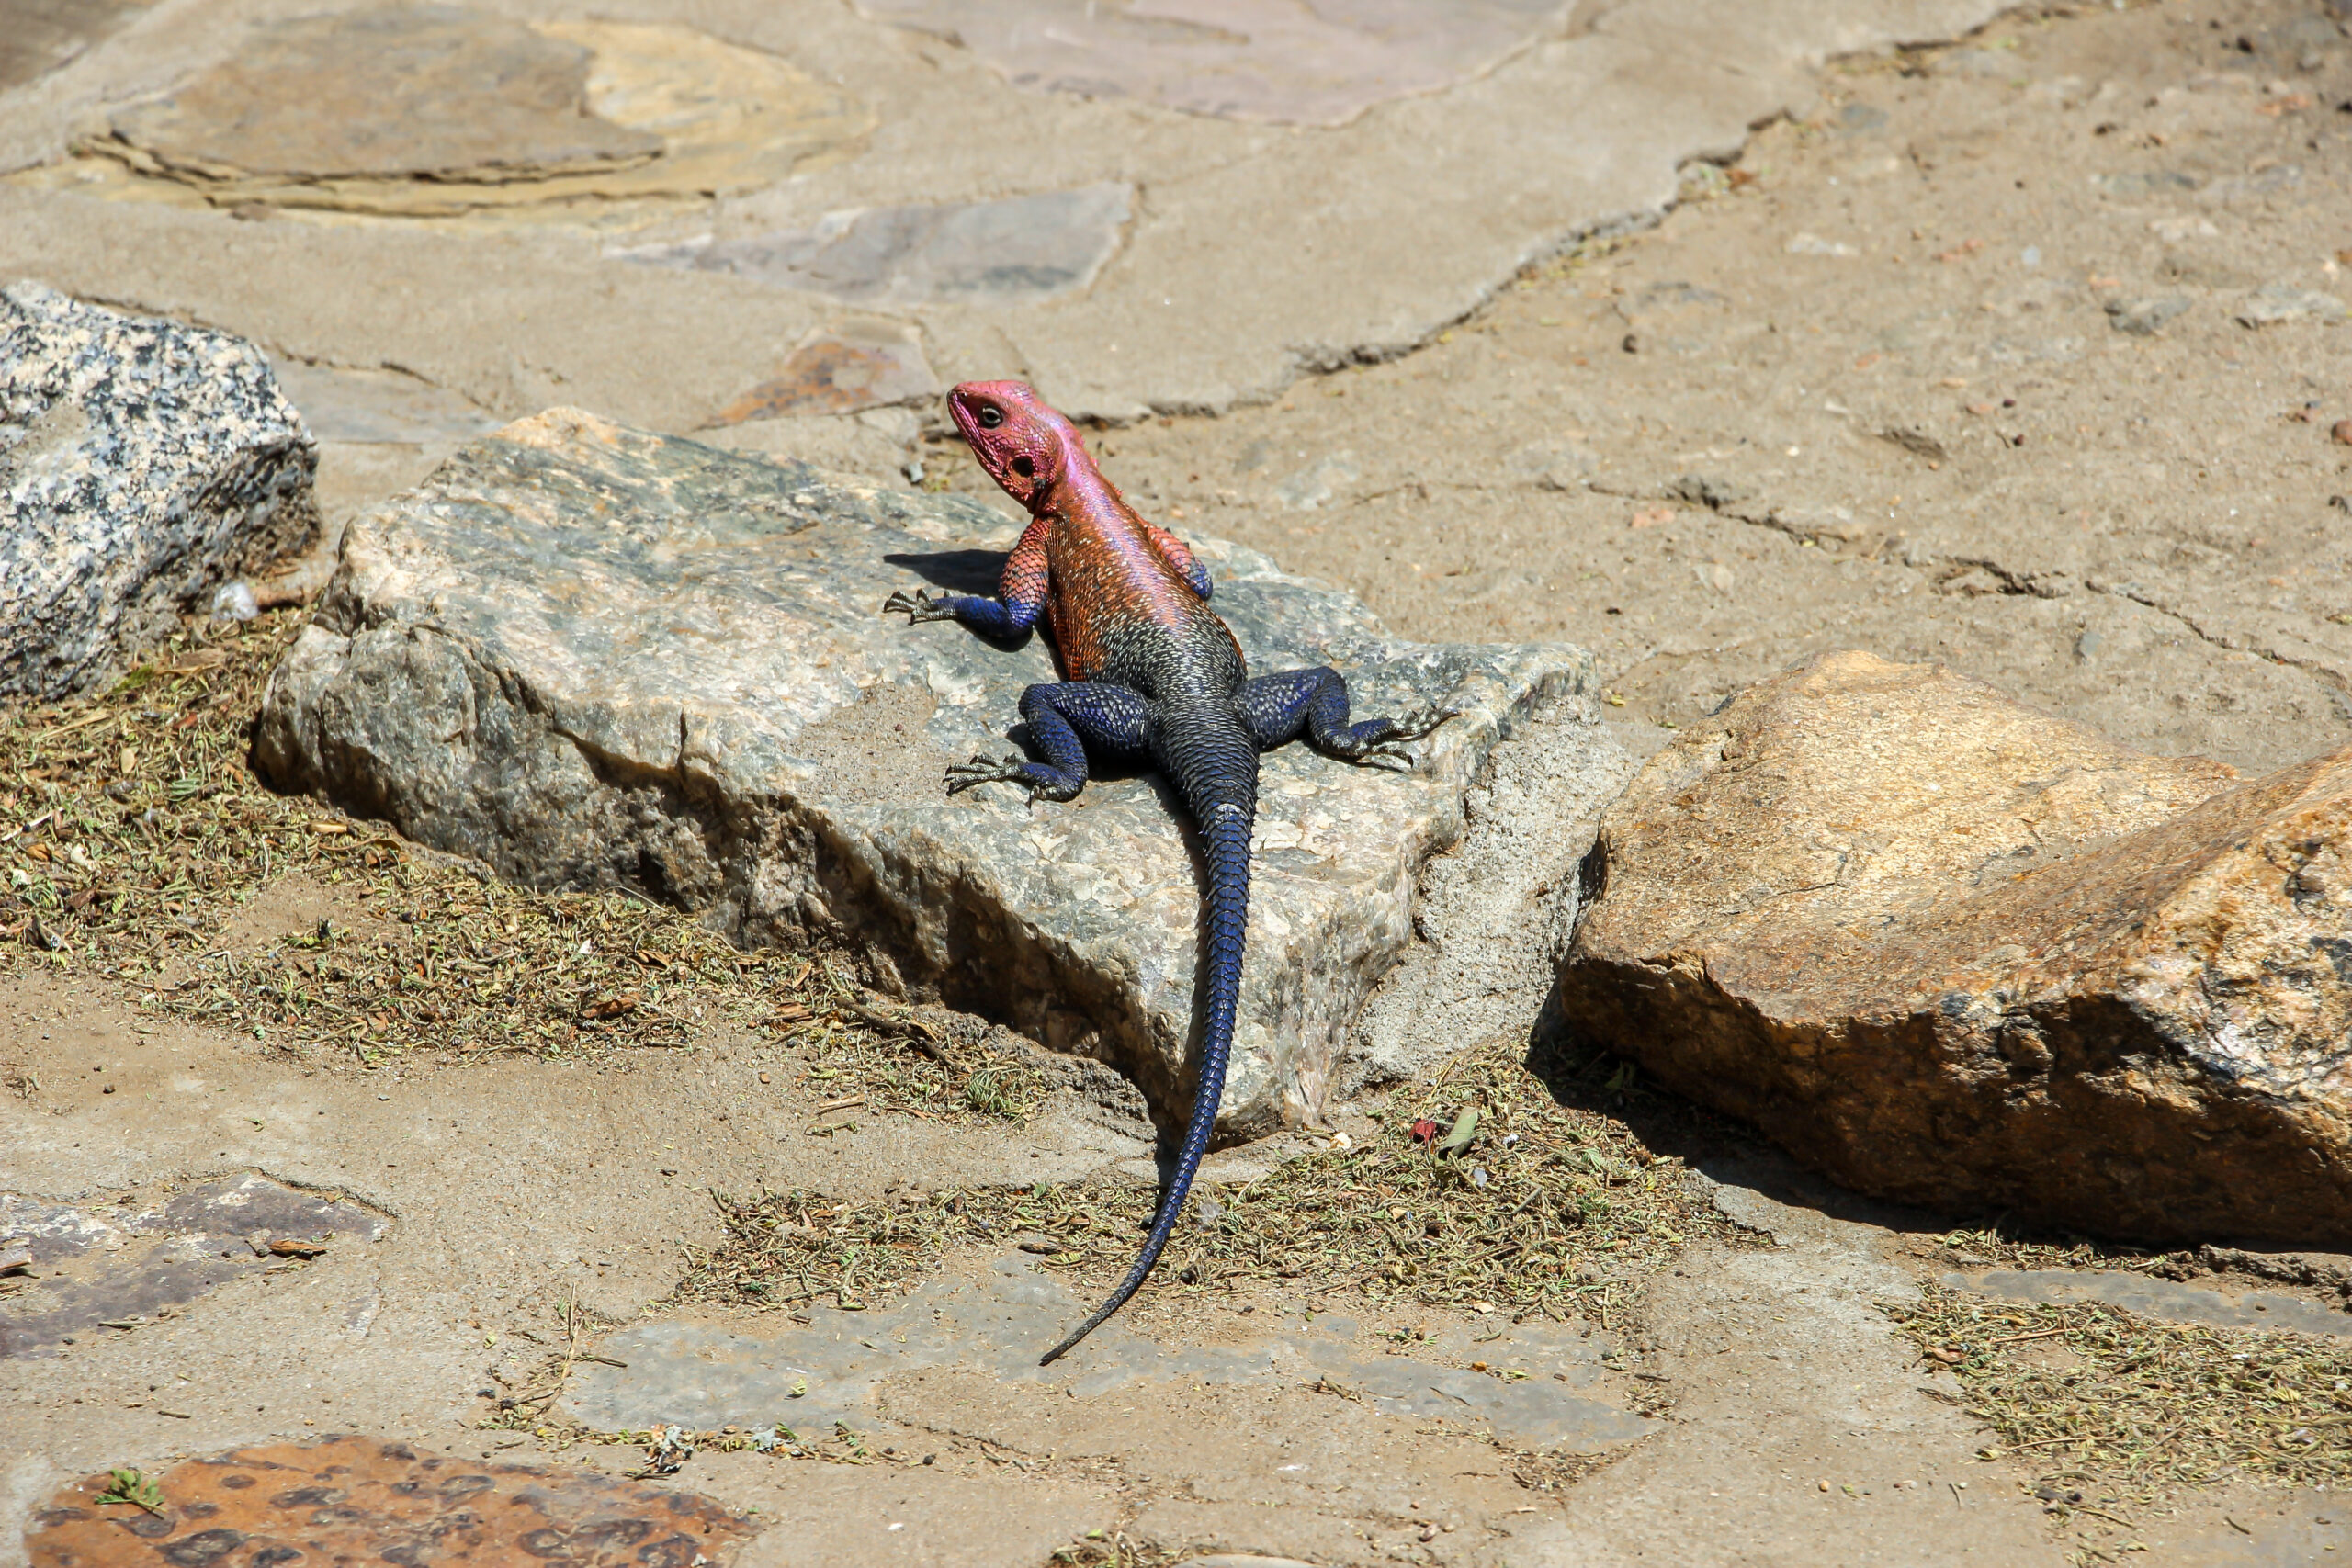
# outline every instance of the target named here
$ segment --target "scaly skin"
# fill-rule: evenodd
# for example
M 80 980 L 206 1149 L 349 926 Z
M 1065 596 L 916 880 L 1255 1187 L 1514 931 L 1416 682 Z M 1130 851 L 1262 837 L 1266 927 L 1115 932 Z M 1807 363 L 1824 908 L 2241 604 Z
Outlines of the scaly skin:
M 1087 753 L 1150 759 L 1173 781 L 1205 840 L 1205 1019 L 1198 1086 L 1176 1165 L 1138 1259 L 1111 1297 L 1041 1360 L 1051 1364 L 1109 1317 L 1140 1288 L 1167 1244 L 1212 1134 L 1229 1054 L 1246 939 L 1250 842 L 1257 796 L 1259 752 L 1305 734 L 1320 752 L 1357 765 L 1410 772 L 1415 761 L 1403 743 L 1427 735 L 1453 713 L 1349 723 L 1346 683 L 1335 671 L 1319 667 L 1249 680 L 1238 644 L 1208 605 L 1212 581 L 1183 544 L 1137 515 L 1094 464 L 1076 429 L 1021 382 L 960 384 L 949 394 L 949 412 L 983 467 L 1033 517 L 1005 564 L 997 598 L 895 592 L 884 608 L 908 613 L 911 623 L 951 618 L 991 636 L 1020 636 L 1043 617 L 1066 682 L 1029 686 L 1019 707 L 1044 761 L 976 758 L 948 769 L 949 794 L 995 781 L 1023 785 L 1032 799 L 1071 800 L 1087 782 Z

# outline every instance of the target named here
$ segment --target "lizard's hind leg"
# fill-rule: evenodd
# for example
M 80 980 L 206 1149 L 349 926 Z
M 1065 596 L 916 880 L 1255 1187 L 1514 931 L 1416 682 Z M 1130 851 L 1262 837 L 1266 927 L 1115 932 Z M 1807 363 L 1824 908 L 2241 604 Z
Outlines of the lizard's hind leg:
M 978 756 L 946 770 L 950 795 L 988 782 L 1009 782 L 1024 785 L 1033 800 L 1068 801 L 1079 795 L 1088 779 L 1087 745 L 1111 757 L 1142 754 L 1148 746 L 1148 711 L 1144 698 L 1130 688 L 1102 682 L 1032 685 L 1024 691 L 1019 705 L 1033 743 L 1047 759 L 1040 763 L 1013 753 L 996 762 Z
M 1238 699 L 1241 717 L 1263 749 L 1282 745 L 1304 734 L 1319 752 L 1358 765 L 1410 773 L 1416 761 L 1405 743 L 1425 737 L 1459 711 L 1428 709 L 1399 718 L 1374 718 L 1351 723 L 1349 695 L 1344 678 L 1334 669 L 1319 667 L 1267 675 L 1245 682 Z

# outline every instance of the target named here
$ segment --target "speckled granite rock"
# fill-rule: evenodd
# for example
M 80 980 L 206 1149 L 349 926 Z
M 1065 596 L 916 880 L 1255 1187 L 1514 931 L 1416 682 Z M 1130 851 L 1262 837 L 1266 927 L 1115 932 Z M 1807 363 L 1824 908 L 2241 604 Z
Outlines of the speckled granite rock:
M 202 604 L 214 586 L 308 545 L 319 525 L 310 492 L 316 448 L 254 346 L 220 333 L 85 305 L 35 283 L 0 289 L 0 692 L 53 697 L 92 683 L 171 627 L 184 609 Z
M 1045 1043 L 1122 1062 L 1164 1111 L 1187 1105 L 1198 892 L 1193 857 L 1155 776 L 1099 780 L 1075 805 L 1031 808 L 1004 787 L 944 797 L 942 769 L 975 751 L 1001 751 L 1023 685 L 1055 677 L 1044 641 L 996 647 L 949 623 L 910 628 L 877 607 L 901 585 L 986 590 L 1016 531 L 1001 513 L 962 498 L 889 491 L 552 411 L 467 447 L 421 489 L 351 523 L 321 615 L 276 673 L 266 696 L 257 754 L 268 773 L 535 884 L 632 882 L 681 903 L 752 942 L 814 929 L 861 941 L 903 986 L 1005 1020 Z M 1365 994 L 1411 942 L 1416 874 L 1464 831 L 1465 789 L 1500 738 L 1589 687 L 1590 658 L 1576 649 L 1424 647 L 1388 638 L 1361 604 L 1232 545 L 1194 542 L 1218 580 L 1217 603 L 1258 670 L 1334 661 L 1372 714 L 1437 699 L 1467 712 L 1427 743 L 1423 770 L 1408 777 L 1350 769 L 1293 746 L 1266 758 L 1244 1010 L 1225 1103 L 1227 1132 L 1250 1134 L 1314 1111 Z
M 2332 1248 L 2352 1243 L 2352 750 L 2246 780 L 2212 761 L 2142 754 L 1942 670 L 1842 652 L 1758 684 L 1705 724 L 1683 729 L 1605 814 L 1586 879 L 1599 884 L 1561 973 L 1557 1001 L 1566 1028 L 1633 1055 L 1671 1088 L 1758 1123 L 1801 1159 L 1856 1189 L 1947 1209 L 2007 1212 L 2016 1222 L 2164 1243 L 2241 1239 Z

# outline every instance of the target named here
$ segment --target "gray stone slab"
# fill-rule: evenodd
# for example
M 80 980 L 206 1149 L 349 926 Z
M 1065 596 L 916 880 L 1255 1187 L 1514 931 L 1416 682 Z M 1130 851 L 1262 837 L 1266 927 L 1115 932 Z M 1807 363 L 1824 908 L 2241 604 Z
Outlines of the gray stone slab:
M 514 204 L 586 193 L 560 220 L 604 226 L 618 195 L 720 193 L 710 246 L 823 230 L 828 213 L 967 206 L 1121 183 L 1140 191 L 1115 252 L 1089 282 L 1035 306 L 1006 308 L 995 288 L 903 288 L 942 381 L 1021 373 L 1066 412 L 1125 421 L 1148 412 L 1216 412 L 1272 396 L 1302 374 L 1416 347 L 1578 235 L 1647 221 L 1678 198 L 1680 167 L 1736 152 L 1756 124 L 1817 103 L 1825 57 L 1962 33 L 1996 15 L 1996 0 L 1825 0 L 1815 5 L 1635 0 L 1595 9 L 1448 86 L 1379 102 L 1340 129 L 1310 133 L 1009 85 L 973 52 L 819 0 L 708 0 L 696 19 L 752 46 L 733 55 L 829 62 L 834 73 L 794 88 L 807 103 L 758 145 L 797 138 L 782 169 L 738 136 L 726 158 L 688 170 L 677 134 L 662 157 L 615 175 L 492 184 L 416 180 L 277 183 L 252 198 L 404 212 L 498 209 L 495 222 L 519 221 Z M 207 314 L 310 358 L 354 364 L 392 359 L 509 415 L 565 398 L 657 428 L 689 429 L 772 368 L 774 350 L 817 325 L 825 298 L 815 283 L 744 288 L 733 274 L 673 265 L 616 269 L 596 253 L 503 230 L 447 225 L 246 225 L 147 199 L 84 201 L 80 195 L 155 196 L 157 183 L 64 163 L 0 187 L 0 256 L 108 296 L 201 301 Z M 108 83 L 70 82 L 0 118 L 0 164 L 59 158 L 88 117 L 114 113 L 123 83 L 163 85 L 227 43 L 153 25 L 141 28 Z M 781 77 L 750 93 L 741 59 L 722 69 L 636 49 L 642 27 L 568 21 L 537 30 L 590 43 L 599 76 L 627 65 L 638 88 L 594 100 L 619 124 L 629 99 L 659 106 L 692 88 L 720 118 L 786 95 Z M 417 298 L 468 300 L 465 331 L 405 302 Z M 877 276 L 869 258 L 842 255 L 850 284 Z M 246 198 L 212 181 L 212 199 Z
M 4 28 L 0 28 L 0 92 L 28 83 L 74 60 L 121 23 L 124 18 L 144 9 L 150 0 L 10 0 Z
M 992 201 L 875 208 L 831 214 L 816 226 L 753 236 L 618 248 L 607 254 L 639 264 L 717 272 L 875 306 L 903 306 L 950 300 L 992 309 L 1033 304 L 1084 288 L 1114 253 L 1130 212 L 1132 191 L 1125 183 L 1107 183 Z
M 1575 6 L 1555 0 L 1159 0 L 1114 5 L 1068 0 L 858 0 L 864 14 L 958 40 L 1022 88 L 1096 97 L 1137 98 L 1193 113 L 1237 119 L 1328 126 L 1343 124 L 1376 103 L 1441 88 L 1480 73 L 1533 39 L 1561 30 Z
M 305 364 L 281 359 L 273 366 L 279 386 L 320 441 L 447 446 L 487 432 L 502 423 L 463 397 L 401 372 Z
M 887 1312 L 810 1311 L 808 1325 L 738 1329 L 679 1319 L 633 1325 L 605 1342 L 603 1351 L 624 1367 L 588 1362 L 576 1368 L 561 1405 L 565 1414 L 600 1430 L 638 1430 L 666 1422 L 695 1429 L 780 1424 L 800 1433 L 829 1431 L 835 1422 L 863 1432 L 886 1425 L 876 1393 L 888 1379 L 928 1367 L 965 1367 L 1007 1382 L 1067 1386 L 1083 1399 L 1151 1383 L 1247 1385 L 1323 1376 L 1363 1393 L 1383 1414 L 1456 1421 L 1531 1448 L 1595 1453 L 1638 1439 L 1655 1422 L 1574 1390 L 1592 1382 L 1598 1357 L 1588 1342 L 1542 1325 L 1501 1325 L 1476 1348 L 1497 1372 L 1476 1372 L 1385 1352 L 1339 1319 L 1290 1326 L 1242 1343 L 1170 1348 L 1114 1321 L 1095 1331 L 1074 1361 L 1041 1369 L 1036 1360 L 1089 1303 L 1021 1255 L 1001 1258 L 978 1280 L 933 1280 Z M 1575 1385 L 1549 1375 L 1556 1368 L 1575 1370 Z
M 2226 1327 L 2278 1329 L 2352 1338 L 2352 1313 L 2319 1306 L 2300 1298 L 2270 1291 L 2222 1292 L 2130 1271 L 2053 1269 L 2028 1270 L 1994 1269 L 1948 1273 L 1943 1280 L 1948 1286 L 2005 1300 L 2053 1304 L 2100 1303 L 2167 1322 L 2204 1324 Z
M 0 289 L 0 691 L 52 697 L 92 684 L 170 629 L 184 610 L 203 604 L 214 588 L 306 546 L 319 526 L 311 491 L 316 448 L 257 349 L 227 334 L 85 305 L 36 283 Z
M 1056 677 L 1045 641 L 996 646 L 948 623 L 912 627 L 878 613 L 882 597 L 902 586 L 989 592 L 1017 529 L 1000 513 L 961 498 L 886 491 L 554 411 L 465 448 L 421 489 L 349 524 L 335 581 L 266 693 L 256 755 L 268 774 L 532 883 L 643 886 L 755 943 L 814 931 L 864 944 L 886 977 L 1010 1022 L 1048 1045 L 1118 1061 L 1170 1114 L 1189 1107 L 1199 886 L 1180 811 L 1153 774 L 1103 777 L 1069 807 L 1032 808 L 1010 788 L 944 796 L 943 768 L 977 751 L 1002 752 L 1023 686 Z M 1425 646 L 1391 637 L 1356 600 L 1219 540 L 1192 541 L 1217 581 L 1216 604 L 1259 671 L 1331 662 L 1351 680 L 1360 715 L 1442 704 L 1463 713 L 1430 738 L 1410 776 L 1347 768 L 1294 745 L 1263 762 L 1248 963 L 1221 1125 L 1249 1135 L 1317 1113 L 1365 997 L 1413 941 L 1417 878 L 1430 856 L 1463 840 L 1466 793 L 1498 745 L 1590 687 L 1590 656 L 1565 646 Z
M 256 1249 L 250 1239 L 318 1241 L 339 1237 L 371 1243 L 389 1234 L 389 1219 L 359 1204 L 299 1190 L 255 1172 L 198 1183 L 147 1211 L 64 1205 L 15 1193 L 0 1193 L 0 1251 L 25 1246 L 33 1257 L 30 1283 L 0 1299 L 0 1359 L 40 1354 L 87 1332 L 119 1332 L 269 1264 L 273 1256 Z

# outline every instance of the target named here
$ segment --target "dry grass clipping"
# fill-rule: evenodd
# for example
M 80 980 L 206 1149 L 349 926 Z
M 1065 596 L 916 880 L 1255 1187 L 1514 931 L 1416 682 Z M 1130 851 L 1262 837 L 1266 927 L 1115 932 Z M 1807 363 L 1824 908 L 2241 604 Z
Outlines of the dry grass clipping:
M 252 728 L 269 671 L 300 629 L 300 615 L 283 611 L 208 637 L 194 627 L 97 696 L 62 703 L 0 705 L 0 967 L 111 981 L 147 1009 L 238 1032 L 307 1059 L 348 1059 L 370 1066 L 421 1053 L 459 1057 L 679 1046 L 720 1018 L 806 1050 L 809 1087 L 876 1111 L 1017 1121 L 1035 1104 L 1042 1085 L 1021 1059 L 860 998 L 847 963 L 825 953 L 742 952 L 682 913 L 627 891 L 538 892 L 501 885 L 476 864 L 429 852 L 310 799 L 272 793 L 248 767 Z M 226 935 L 239 913 L 276 882 L 298 872 L 362 911 L 356 931 L 323 920 L 309 931 L 243 944 Z
M 1996 1225 L 1980 1229 L 1958 1229 L 1935 1238 L 1953 1266 L 1963 1268 L 2000 1267 L 2022 1270 L 2063 1269 L 2083 1271 L 2135 1272 L 2177 1281 L 2191 1280 L 2207 1273 L 2243 1275 L 2333 1293 L 2341 1300 L 2352 1301 L 2352 1269 L 2337 1260 L 2292 1253 L 2270 1254 L 2212 1245 L 2161 1252 L 2076 1237 L 2060 1241 L 2009 1235 Z
M 1250 1281 L 1293 1281 L 1311 1294 L 1354 1289 L 1373 1298 L 1608 1319 L 1645 1280 L 1696 1238 L 1745 1241 L 1677 1159 L 1657 1156 L 1620 1120 L 1560 1101 L 1547 1083 L 1600 1069 L 1626 1077 L 1614 1061 L 1524 1063 L 1517 1051 L 1498 1045 L 1461 1057 L 1431 1085 L 1398 1096 L 1363 1147 L 1326 1139 L 1263 1178 L 1234 1189 L 1197 1189 L 1187 1220 L 1153 1280 L 1157 1292 L 1225 1290 Z M 1024 1188 L 954 1188 L 854 1204 L 799 1190 L 740 1199 L 715 1194 L 728 1239 L 715 1250 L 688 1249 L 688 1270 L 673 1299 L 779 1307 L 823 1298 L 856 1309 L 899 1295 L 960 1246 L 1022 1247 L 1046 1266 L 1099 1290 L 1128 1267 L 1158 1196 L 1153 1186 L 1045 1183 Z M 1410 1131 L 1422 1115 L 1453 1128 L 1471 1108 L 1480 1112 L 1475 1136 L 1450 1153 Z
M 2034 1466 L 2045 1490 L 2090 1483 L 2143 1502 L 2175 1487 L 2214 1483 L 2233 1474 L 2297 1486 L 2342 1486 L 2352 1475 L 2352 1347 L 2325 1337 L 2159 1323 L 2101 1303 L 2061 1305 L 1996 1303 L 1930 1286 L 1917 1304 L 1884 1308 L 1932 1368 L 1950 1368 L 1962 1387 L 1958 1404 L 1997 1435 L 1988 1457 L 2012 1456 Z

